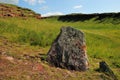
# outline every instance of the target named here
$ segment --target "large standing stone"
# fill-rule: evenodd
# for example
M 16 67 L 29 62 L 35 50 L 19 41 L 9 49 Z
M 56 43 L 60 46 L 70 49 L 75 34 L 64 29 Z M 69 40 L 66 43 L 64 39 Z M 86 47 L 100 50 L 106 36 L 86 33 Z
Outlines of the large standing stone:
M 88 63 L 86 51 L 86 46 L 83 32 L 80 31 L 72 28 L 70 27 L 62 27 L 61 30 L 60 34 L 58 36 L 53 43 L 50 50 L 49 50 L 47 58 L 47 61 L 54 66 L 64 68 L 70 69 L 71 70 L 84 71 L 88 69 Z

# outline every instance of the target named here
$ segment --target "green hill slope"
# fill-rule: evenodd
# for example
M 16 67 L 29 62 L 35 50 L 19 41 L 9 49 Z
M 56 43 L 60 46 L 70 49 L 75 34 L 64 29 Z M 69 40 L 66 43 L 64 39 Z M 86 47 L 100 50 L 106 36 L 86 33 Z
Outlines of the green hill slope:
M 67 14 L 69 15 L 58 16 L 58 20 L 60 21 L 67 22 L 72 22 L 81 21 L 82 22 L 90 20 L 100 23 L 109 23 L 116 24 L 120 24 L 120 13 L 119 12 L 117 13 L 102 13 L 88 14 Z M 56 17 L 57 17 L 57 16 L 56 15 Z M 51 18 L 51 17 L 50 16 L 50 18 Z
M 119 53 L 120 47 L 120 27 L 119 20 L 116 25 L 107 20 L 107 16 L 104 22 L 99 22 L 99 18 L 97 21 L 94 17 L 90 19 L 87 19 L 83 21 L 79 20 L 75 21 L 65 21 L 59 20 L 60 18 L 58 15 L 57 17 L 53 17 L 42 19 L 40 20 L 33 17 L 27 17 L 27 19 L 24 19 L 20 17 L 5 17 L 7 18 L 1 17 L 0 20 L 0 71 L 0 79 L 3 80 L 55 80 L 113 80 L 111 77 L 103 73 L 97 71 L 95 70 L 99 68 L 99 62 L 104 60 L 105 61 L 106 61 L 117 77 L 119 80 L 120 78 L 120 51 Z M 60 29 L 63 26 L 71 26 L 75 28 L 84 32 L 86 37 L 87 49 L 87 53 L 89 58 L 90 68 L 87 72 L 68 71 L 68 70 L 57 68 L 51 66 L 45 61 L 46 55 L 49 49 L 51 44 L 58 34 Z M 116 18 L 120 20 L 119 16 Z

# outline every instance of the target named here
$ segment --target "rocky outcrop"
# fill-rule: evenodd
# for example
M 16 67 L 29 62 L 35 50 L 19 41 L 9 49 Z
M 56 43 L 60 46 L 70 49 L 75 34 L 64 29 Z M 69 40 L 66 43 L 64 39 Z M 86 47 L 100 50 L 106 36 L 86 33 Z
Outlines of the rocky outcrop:
M 62 27 L 61 30 L 60 34 L 57 37 L 53 43 L 51 47 L 51 48 L 48 53 L 47 60 L 51 65 L 58 67 L 70 69 L 70 70 L 85 71 L 88 69 L 88 61 L 86 51 L 86 47 L 85 40 L 83 32 L 80 31 L 70 27 Z
M 14 5 L 8 4 L 4 4 L 0 3 L 0 17 L 24 17 L 22 18 L 29 17 L 33 17 L 39 19 L 41 19 L 41 15 L 36 13 L 35 12 L 31 10 L 26 8 L 22 8 Z
M 36 14 L 36 18 L 39 19 L 41 19 L 41 15 L 40 14 Z

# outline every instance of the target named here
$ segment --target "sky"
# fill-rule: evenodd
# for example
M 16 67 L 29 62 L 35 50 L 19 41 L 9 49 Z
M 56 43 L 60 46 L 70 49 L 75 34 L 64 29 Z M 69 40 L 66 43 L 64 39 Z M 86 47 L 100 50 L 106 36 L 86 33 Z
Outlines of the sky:
M 18 6 L 31 9 L 37 13 L 41 14 L 43 16 L 57 15 L 61 15 L 75 13 L 83 13 L 87 14 L 96 13 L 101 13 L 116 12 L 120 12 L 120 0 L 0 0 L 1 3 L 6 3 L 18 5 Z

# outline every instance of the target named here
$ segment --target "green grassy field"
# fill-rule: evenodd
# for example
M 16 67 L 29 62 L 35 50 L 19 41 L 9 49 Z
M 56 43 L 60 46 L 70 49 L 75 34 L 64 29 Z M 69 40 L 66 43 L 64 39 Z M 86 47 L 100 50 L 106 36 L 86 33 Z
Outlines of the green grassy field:
M 25 48 L 21 47 L 20 46 L 18 51 L 23 51 L 20 53 L 21 52 L 7 53 L 10 55 L 16 57 L 16 55 L 18 56 L 25 51 L 33 50 L 31 54 L 29 55 L 34 55 L 34 50 L 43 50 L 42 54 L 46 54 L 49 49 L 51 44 L 56 37 L 59 33 L 62 26 L 71 26 L 75 28 L 84 32 L 85 34 L 87 49 L 87 53 L 89 58 L 90 68 L 86 73 L 80 72 L 73 72 L 69 74 L 73 76 L 71 76 L 65 79 L 70 80 L 102 80 L 107 80 L 111 79 L 109 77 L 105 78 L 106 75 L 105 75 L 96 71 L 95 70 L 99 68 L 99 64 L 98 63 L 103 60 L 107 62 L 116 75 L 117 75 L 118 79 L 120 79 L 120 38 L 120 24 L 104 23 L 98 23 L 98 21 L 94 21 L 94 19 L 84 21 L 84 22 L 79 21 L 75 22 L 67 22 L 57 21 L 57 17 L 52 17 L 54 18 L 49 18 L 40 20 L 33 18 L 26 18 L 28 19 L 20 18 L 0 18 L 0 39 L 2 39 L 2 37 L 5 37 L 11 44 L 15 43 L 16 44 L 23 45 L 27 46 L 28 50 L 25 50 Z M 56 68 L 48 69 L 46 68 L 51 68 L 44 63 L 42 63 L 45 67 L 49 74 L 49 76 L 52 75 L 53 77 L 51 80 L 55 80 L 58 78 L 62 78 L 59 80 L 64 80 L 62 74 L 63 73 L 67 71 L 65 70 L 60 70 L 60 72 L 58 72 L 57 73 Z M 5 46 L 1 40 L 0 44 L 2 46 L 0 47 Z M 56 73 L 56 75 L 53 75 L 52 71 Z M 72 77 L 75 75 L 77 77 Z M 74 75 L 71 74 L 74 73 Z M 16 48 L 15 46 L 14 49 Z M 9 79 L 12 80 L 14 79 Z M 44 80 L 46 79 L 41 79 Z

